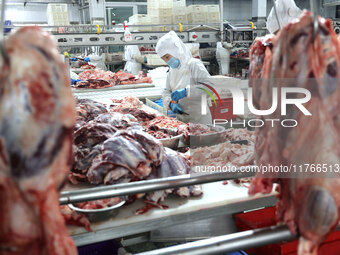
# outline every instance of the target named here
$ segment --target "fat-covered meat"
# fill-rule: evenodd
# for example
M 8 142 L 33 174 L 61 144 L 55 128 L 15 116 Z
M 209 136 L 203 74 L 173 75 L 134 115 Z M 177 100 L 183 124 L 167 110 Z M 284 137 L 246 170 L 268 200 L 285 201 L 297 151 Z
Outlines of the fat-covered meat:
M 173 129 L 178 127 L 184 124 L 184 123 L 174 118 L 166 116 L 160 116 L 155 118 L 154 118 L 146 124 L 148 127 L 155 126 L 160 129 L 167 128 Z
M 299 20 L 285 26 L 273 41 L 273 54 L 266 55 L 263 72 L 263 80 L 261 84 L 261 94 L 255 92 L 255 98 L 259 96 L 259 106 L 263 109 L 269 109 L 271 105 L 271 92 L 274 87 L 297 87 L 304 88 L 311 92 L 311 101 L 303 105 L 313 116 L 305 116 L 297 107 L 289 106 L 287 110 L 287 116 L 280 116 L 281 107 L 267 118 L 274 119 L 294 119 L 298 121 L 298 126 L 293 128 L 286 128 L 280 125 L 273 128 L 262 128 L 257 131 L 256 150 L 259 165 L 274 165 L 297 166 L 307 164 L 324 164 L 328 166 L 340 163 L 339 123 L 340 109 L 339 105 L 340 93 L 339 80 L 340 48 L 337 36 L 333 31 L 331 22 L 322 18 L 318 18 L 319 28 L 313 41 L 313 24 L 311 12 L 304 12 Z M 273 182 L 279 182 L 279 201 L 277 205 L 277 213 L 278 219 L 287 223 L 291 231 L 301 235 L 299 246 L 299 255 L 316 255 L 319 245 L 330 231 L 337 225 L 339 218 L 340 197 L 338 190 L 340 186 L 340 179 L 333 172 L 333 178 L 328 178 L 330 173 L 329 168 L 326 174 L 314 174 L 309 171 L 297 177 L 291 173 L 285 176 L 275 175 L 262 175 L 254 179 L 249 191 L 252 194 L 259 192 L 269 193 L 272 189 Z
M 87 219 L 85 215 L 77 212 L 73 210 L 66 205 L 64 205 L 59 207 L 66 223 L 72 225 L 83 227 L 87 230 L 89 231 L 93 231 L 91 228 L 89 220 Z
M 95 158 L 94 163 L 89 170 L 87 175 L 90 181 L 95 180 L 95 184 L 103 180 L 108 173 L 118 167 L 123 167 L 127 169 L 137 177 L 140 179 L 147 177 L 150 173 L 153 165 L 159 165 L 163 157 L 163 146 L 159 141 L 150 135 L 142 131 L 132 129 L 130 130 L 117 132 L 114 136 L 104 142 L 101 148 L 102 153 Z
M 133 115 L 129 114 L 123 114 L 116 112 L 109 112 L 111 113 L 102 114 L 98 115 L 95 119 L 94 121 L 98 123 L 104 123 L 109 124 L 114 127 L 120 129 L 125 129 L 132 126 L 137 126 L 138 124 L 139 126 L 138 121 Z
M 89 88 L 93 89 L 106 88 L 111 87 L 117 85 L 124 85 L 144 83 L 152 83 L 151 77 L 139 77 L 141 76 L 135 77 L 134 75 L 121 71 L 114 73 L 110 71 L 107 71 L 96 69 L 92 70 L 87 70 L 79 74 L 79 77 L 82 81 L 73 86 L 76 88 Z
M 128 114 L 133 116 L 139 121 L 142 123 L 145 122 L 147 122 L 156 118 L 156 115 L 137 108 L 135 108 L 125 107 L 123 108 L 119 106 L 114 108 L 113 109 L 112 107 L 111 112 L 119 112 L 123 114 Z
M 64 181 L 73 162 L 72 149 L 72 141 L 73 128 L 76 118 L 74 101 L 70 89 L 68 71 L 65 65 L 60 59 L 55 41 L 49 34 L 44 32 L 39 27 L 26 27 L 9 36 L 5 41 L 6 51 L 9 57 L 9 64 L 1 58 L 0 69 L 0 186 L 0 253 L 13 255 L 26 254 L 43 254 L 58 255 L 77 254 L 76 248 L 66 229 L 64 220 L 60 212 L 58 197 L 58 189 Z
M 92 120 L 100 114 L 103 114 L 108 112 L 104 104 L 97 102 L 90 99 L 77 99 L 76 112 L 77 110 L 77 122 L 80 121 L 88 121 Z
M 193 167 L 198 166 L 218 167 L 231 166 L 243 166 L 254 165 L 255 158 L 254 153 L 254 149 L 253 145 L 248 145 L 232 144 L 228 142 L 223 143 L 212 146 L 196 148 L 189 151 L 190 155 L 191 162 Z
M 101 143 L 108 139 L 116 133 L 117 129 L 112 125 L 103 123 L 90 122 L 86 124 L 85 124 L 74 133 L 74 144 L 79 147 L 84 147 L 91 148 L 96 145 Z
M 185 157 L 179 153 L 175 151 L 168 148 L 164 148 L 164 158 L 161 163 L 157 168 L 154 168 L 151 174 L 147 179 L 164 178 L 175 176 L 182 175 L 190 173 L 190 167 Z M 179 196 L 184 197 L 195 196 L 199 196 L 203 193 L 200 185 L 195 185 L 193 186 L 185 187 L 181 187 L 177 189 L 162 190 L 153 192 L 149 192 L 147 195 L 148 200 L 150 200 L 156 203 L 162 202 L 169 194 L 173 193 Z
M 73 146 L 74 150 L 74 165 L 73 163 L 72 171 L 76 173 L 86 174 L 88 170 L 93 163 L 93 161 L 101 152 L 100 147 L 101 149 L 101 144 L 97 144 L 99 145 L 94 146 L 91 148 L 87 147 L 83 147 Z M 80 181 L 85 179 L 82 178 L 76 178 L 78 177 L 74 175 L 75 179 L 81 180 Z
M 122 200 L 120 197 L 114 197 L 112 198 L 102 199 L 100 200 L 90 201 L 78 203 L 75 206 L 82 209 L 89 210 L 93 210 L 106 208 L 111 207 L 123 201 Z

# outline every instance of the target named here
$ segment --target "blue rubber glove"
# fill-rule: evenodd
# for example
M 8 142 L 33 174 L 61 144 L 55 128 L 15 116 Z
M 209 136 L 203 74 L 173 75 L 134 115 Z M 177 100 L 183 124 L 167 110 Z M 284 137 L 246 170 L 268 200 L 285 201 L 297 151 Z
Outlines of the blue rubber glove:
M 74 85 L 78 82 L 82 80 L 78 79 L 76 80 L 71 78 L 71 84 Z
M 171 95 L 171 99 L 177 102 L 178 101 L 183 98 L 187 96 L 187 92 L 186 88 L 182 88 L 182 89 L 177 90 L 172 93 Z
M 87 58 L 84 58 L 85 63 L 86 62 L 90 62 L 90 58 L 89 57 L 85 57 Z
M 173 112 L 177 114 L 182 114 L 183 112 L 183 108 L 178 104 L 176 104 L 170 103 L 170 107 Z
M 79 60 L 75 57 L 71 58 L 71 61 L 75 61 Z

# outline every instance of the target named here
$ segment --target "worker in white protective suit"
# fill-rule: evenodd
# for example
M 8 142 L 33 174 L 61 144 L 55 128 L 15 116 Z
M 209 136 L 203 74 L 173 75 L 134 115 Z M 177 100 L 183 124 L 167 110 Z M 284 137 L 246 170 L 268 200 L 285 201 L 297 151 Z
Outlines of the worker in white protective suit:
M 147 63 L 147 58 L 144 56 L 142 56 L 137 45 L 128 45 L 126 46 L 125 47 L 125 57 L 126 63 L 124 69 L 124 71 L 130 73 L 137 76 L 142 69 L 142 64 Z
M 294 0 L 276 0 L 275 3 L 277 15 L 276 17 L 275 8 L 273 7 L 267 19 L 267 29 L 271 34 L 275 34 L 276 33 L 283 27 L 296 18 L 297 18 L 301 15 L 302 11 L 302 10 L 297 7 Z M 279 20 L 279 25 L 278 23 Z
M 224 75 L 229 74 L 230 64 L 230 56 L 231 52 L 230 50 L 232 46 L 231 44 L 230 47 L 226 48 L 222 44 L 221 42 L 217 42 L 216 55 L 216 59 L 218 63 L 219 67 L 219 73 L 220 75 Z
M 170 69 L 167 77 L 166 86 L 162 94 L 164 106 L 176 113 L 178 119 L 186 123 L 190 122 L 195 123 L 209 124 L 212 122 L 210 110 L 206 108 L 206 115 L 202 109 L 202 96 L 203 91 L 196 88 L 200 86 L 199 82 L 209 83 L 211 77 L 201 61 L 198 59 L 193 58 L 189 49 L 181 40 L 174 31 L 170 31 L 159 40 L 156 46 L 156 53 L 169 65 Z
M 186 43 L 185 45 L 188 47 L 191 53 L 193 58 L 197 58 L 200 59 L 199 51 L 199 47 L 200 47 L 199 43 Z

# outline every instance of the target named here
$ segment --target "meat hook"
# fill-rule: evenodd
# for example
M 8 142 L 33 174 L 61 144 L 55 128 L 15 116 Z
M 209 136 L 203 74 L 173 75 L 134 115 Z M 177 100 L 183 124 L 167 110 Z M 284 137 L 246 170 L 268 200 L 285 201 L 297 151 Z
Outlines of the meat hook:
M 317 12 L 316 1 L 317 0 L 310 0 L 310 4 L 311 10 L 313 17 L 313 41 L 315 40 L 318 28 Z

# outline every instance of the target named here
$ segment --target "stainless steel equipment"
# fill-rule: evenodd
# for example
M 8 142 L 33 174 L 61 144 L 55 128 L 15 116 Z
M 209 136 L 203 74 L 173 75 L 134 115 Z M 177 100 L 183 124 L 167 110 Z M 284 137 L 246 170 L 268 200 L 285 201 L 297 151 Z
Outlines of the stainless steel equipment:
M 225 141 L 224 133 L 225 129 L 225 128 L 221 126 L 217 126 L 207 125 L 211 127 L 211 131 L 215 131 L 214 133 L 202 134 L 198 135 L 194 135 L 190 134 L 188 139 L 189 139 L 190 144 L 190 148 L 194 148 L 201 147 L 216 145 L 217 144 Z
M 125 42 L 124 37 L 122 32 L 110 32 L 112 33 L 90 34 L 86 33 L 82 34 L 78 33 L 53 34 L 57 40 L 57 42 L 59 47 L 80 46 L 103 46 L 122 45 L 126 45 L 128 44 L 133 45 L 152 44 L 156 44 L 161 37 L 168 32 L 132 32 L 132 42 Z M 203 43 L 216 42 L 220 40 L 219 33 L 218 31 L 210 30 L 205 31 L 196 31 L 195 33 L 197 37 L 193 39 L 191 35 L 192 31 L 190 32 L 177 32 L 178 36 L 182 39 L 183 42 L 190 42 Z
M 250 166 L 248 170 L 255 170 L 244 173 L 239 172 L 233 173 L 228 173 L 228 172 L 196 176 L 190 174 L 160 179 L 127 183 L 115 185 L 111 185 L 93 188 L 79 190 L 67 191 L 61 193 L 60 196 L 59 201 L 61 205 L 66 204 L 83 202 L 113 197 L 131 195 L 136 194 L 140 194 L 152 191 L 169 189 L 199 184 L 244 178 L 253 177 L 257 168 L 254 166 Z
M 89 221 L 93 222 L 106 220 L 113 217 L 117 215 L 119 211 L 119 208 L 125 204 L 125 200 L 122 200 L 121 202 L 117 204 L 106 208 L 96 209 L 82 209 L 72 204 L 68 204 L 69 207 L 73 210 L 80 213 L 84 214 L 89 220 Z
M 242 24 L 234 24 L 227 22 L 229 23 L 225 24 L 226 30 L 226 42 L 233 44 L 233 45 L 238 44 L 246 44 L 250 45 L 253 41 L 254 40 L 253 31 L 254 31 L 250 25 Z
M 159 140 L 163 145 L 163 146 L 176 150 L 178 147 L 180 139 L 184 136 L 182 134 L 178 136 L 176 130 L 167 129 L 163 131 L 167 132 L 165 133 L 171 134 L 174 136 L 170 138 L 159 139 Z
M 192 255 L 219 254 L 245 249 L 253 248 L 275 243 L 286 241 L 290 241 L 296 239 L 297 235 L 292 234 L 289 230 L 287 226 L 283 225 L 281 226 L 277 226 L 241 232 L 198 241 L 175 246 L 168 247 L 163 249 L 140 253 L 137 255 L 175 255 L 179 254 Z M 338 225 L 337 230 L 340 230 L 340 225 Z

